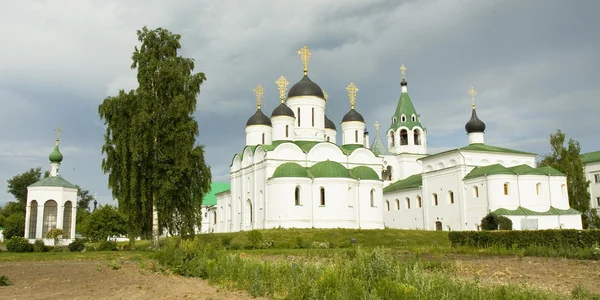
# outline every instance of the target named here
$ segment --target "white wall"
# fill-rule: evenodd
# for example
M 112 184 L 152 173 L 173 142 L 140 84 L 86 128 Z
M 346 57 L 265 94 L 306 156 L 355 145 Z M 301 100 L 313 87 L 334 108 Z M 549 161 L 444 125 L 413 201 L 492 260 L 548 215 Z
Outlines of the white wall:
M 55 200 L 57 204 L 56 228 L 63 229 L 64 222 L 63 224 L 66 203 L 71 201 L 71 227 L 70 238 L 61 240 L 61 244 L 68 244 L 75 239 L 76 225 L 77 193 L 77 189 L 75 188 L 52 187 L 40 186 L 33 187 L 28 187 L 26 212 L 24 237 L 29 238 L 31 207 L 32 200 L 36 200 L 38 206 L 37 211 L 36 234 L 35 238 L 29 239 L 31 243 L 38 239 L 43 239 L 46 245 L 53 245 L 54 241 L 51 239 L 47 239 L 42 234 L 43 226 L 44 206 L 47 200 Z
M 423 217 L 424 211 L 423 207 L 422 192 L 421 188 L 414 188 L 385 194 L 384 197 L 383 213 L 385 226 L 390 228 L 409 229 L 424 229 Z M 419 196 L 421 199 L 421 207 L 419 207 Z M 407 204 L 407 198 L 410 203 L 410 209 Z M 385 203 L 389 203 L 389 206 Z
M 288 107 L 294 112 L 296 118 L 295 121 L 295 140 L 325 141 L 324 121 L 325 113 L 325 107 L 326 103 L 324 99 L 312 96 L 301 96 L 297 97 L 288 98 L 287 103 Z M 298 109 L 300 109 L 300 117 L 298 114 Z M 313 113 L 313 108 L 314 110 L 314 116 Z
M 420 127 L 416 126 L 412 129 L 407 129 L 409 128 L 405 126 L 401 126 L 396 130 L 389 129 L 386 134 L 388 141 L 388 150 L 392 153 L 401 154 L 399 153 L 427 154 L 427 141 L 426 132 Z M 406 130 L 407 134 L 407 143 L 405 146 L 401 144 L 400 134 L 402 130 Z M 418 133 L 419 138 L 419 142 L 417 145 L 415 138 L 415 133 Z
M 352 121 L 348 122 L 343 122 L 341 126 L 342 128 L 342 145 L 351 144 L 360 144 L 364 145 L 364 140 L 365 138 L 364 133 L 365 127 L 365 123 L 357 121 Z
M 600 182 L 596 182 L 595 177 L 596 174 L 600 175 L 600 162 L 593 162 L 585 165 L 584 168 L 586 179 L 590 181 L 589 190 L 591 198 L 591 207 L 596 209 L 599 214 L 600 212 Z
M 554 229 L 582 229 L 582 224 L 581 215 L 556 215 L 554 216 L 506 216 L 512 221 L 513 225 L 513 230 L 522 230 L 522 220 L 527 219 L 536 220 L 533 222 L 537 222 L 537 230 Z
M 246 136 L 246 145 L 272 144 L 272 127 L 265 125 L 252 125 L 245 128 Z M 264 137 L 264 143 L 263 140 L 263 135 Z

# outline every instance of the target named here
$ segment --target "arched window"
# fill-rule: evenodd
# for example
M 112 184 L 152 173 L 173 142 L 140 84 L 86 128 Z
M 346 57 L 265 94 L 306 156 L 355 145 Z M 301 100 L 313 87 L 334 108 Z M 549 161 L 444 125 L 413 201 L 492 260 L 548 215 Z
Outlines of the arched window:
M 388 200 L 386 200 L 386 210 L 389 211 L 390 211 L 390 204 Z
M 262 144 L 265 144 L 265 133 L 262 133 Z
M 314 128 L 315 124 L 315 108 L 312 108 L 312 125 Z
M 358 143 L 358 130 L 355 130 L 355 143 Z
M 354 205 L 354 195 L 351 187 L 348 187 L 348 193 L 347 197 L 348 201 L 348 207 L 353 207 Z
M 509 195 L 509 183 L 507 182 L 508 183 L 504 183 L 504 195 Z
M 330 142 L 330 136 L 327 136 L 327 142 Z
M 406 122 L 406 117 L 407 116 L 403 115 L 401 117 L 401 122 Z
M 390 136 L 390 147 L 394 147 L 395 145 L 395 139 L 394 132 L 392 129 L 389 134 Z
M 397 118 L 394 116 L 392 119 L 392 124 L 396 124 L 397 122 Z
M 420 131 L 419 129 L 415 129 L 413 130 L 414 140 L 414 144 L 417 145 L 421 145 L 421 136 Z M 414 119 L 414 116 L 413 117 Z
M 479 197 L 479 193 L 478 188 L 477 186 L 473 186 L 473 197 L 479 198 L 477 197 Z
M 396 206 L 396 210 L 400 210 L 400 203 L 399 199 L 396 199 L 395 202 Z
M 72 203 L 71 201 L 67 201 L 64 206 L 63 221 L 62 230 L 63 228 L 64 235 L 63 233 L 63 238 L 68 239 L 72 238 L 71 237 L 71 231 L 72 225 L 71 227 L 72 221 Z
M 433 200 L 433 204 L 434 206 L 438 206 L 438 197 L 436 193 L 433 193 L 432 196 Z
M 541 183 L 537 183 L 536 186 L 536 194 L 539 195 L 540 195 L 541 191 Z
M 57 204 L 58 203 L 53 200 L 47 200 L 44 205 L 43 220 L 42 237 L 46 238 L 45 237 L 48 231 L 52 229 L 55 229 L 57 224 Z
M 298 126 L 299 128 L 301 124 L 300 119 L 301 119 L 300 116 L 300 107 L 298 107 L 297 110 L 297 116 Z
M 371 207 L 375 207 L 375 201 L 374 194 L 375 190 L 373 188 L 370 192 L 370 199 Z M 389 210 L 389 202 L 388 204 L 388 212 Z
M 215 211 L 214 210 L 212 214 L 213 216 L 213 224 L 217 224 L 217 212 Z
M 320 190 L 320 204 L 321 206 L 325 206 L 325 191 L 324 187 L 321 187 Z
M 410 198 L 407 197 L 405 200 L 406 209 L 410 209 Z
M 422 206 L 422 201 L 420 196 L 417 196 L 417 203 L 419 208 L 423 207 Z
M 253 223 L 253 207 L 252 203 L 250 199 L 249 198 L 246 202 L 245 213 L 244 223 L 248 225 Z
M 400 145 L 408 145 L 408 136 L 407 131 L 406 129 L 402 129 L 400 132 Z
M 561 192 L 562 196 L 565 196 L 567 192 L 566 186 L 567 185 L 563 184 L 561 186 Z
M 300 191 L 300 187 L 298 185 L 295 189 L 294 196 L 295 194 L 295 205 L 297 206 L 301 205 Z
M 454 204 L 454 193 L 451 191 L 449 191 L 448 194 L 448 200 L 450 204 Z
M 36 239 L 37 221 L 38 209 L 38 205 L 36 200 L 32 200 L 30 204 L 30 210 L 29 231 L 29 239 Z
M 411 117 L 412 122 L 416 122 L 416 116 L 413 114 Z
M 286 138 L 289 137 L 289 125 L 286 125 L 285 130 L 285 134 Z

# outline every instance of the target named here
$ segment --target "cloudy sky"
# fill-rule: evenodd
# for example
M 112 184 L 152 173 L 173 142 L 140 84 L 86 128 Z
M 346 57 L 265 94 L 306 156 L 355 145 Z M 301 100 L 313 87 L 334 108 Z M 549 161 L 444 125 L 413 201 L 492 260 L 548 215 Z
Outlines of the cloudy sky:
M 6 191 L 6 180 L 33 167 L 48 169 L 48 155 L 53 149 L 56 126 L 62 127 L 61 150 L 65 157 L 60 174 L 70 181 L 97 194 L 99 203 L 114 203 L 101 167 L 104 127 L 97 113 L 98 106 L 107 96 L 136 87 L 135 70 L 130 70 L 132 50 L 137 43 L 136 29 L 161 27 L 182 35 L 182 55 L 196 59 L 196 71 L 205 73 L 208 79 L 201 87 L 196 117 L 201 127 L 199 141 L 206 146 L 206 155 L 216 181 L 226 181 L 231 157 L 244 147 L 244 123 L 255 110 L 254 86 L 261 83 L 265 89 L 264 111 L 268 115 L 279 104 L 275 80 L 283 74 L 292 85 L 302 77 L 302 66 L 297 51 L 305 44 L 313 51 L 308 75 L 329 93 L 328 115 L 338 126 L 349 107 L 345 88 L 351 80 L 358 86 L 357 109 L 365 117 L 370 133 L 376 120 L 388 127 L 400 93 L 400 64 L 406 65 L 409 94 L 428 131 L 428 146 L 431 153 L 464 145 L 468 142 L 463 126 L 470 116 L 470 99 L 466 91 L 473 85 L 479 92 L 477 98 L 478 114 L 487 124 L 486 143 L 544 154 L 549 151 L 548 136 L 558 128 L 581 143 L 582 152 L 600 150 L 597 115 L 600 110 L 600 38 L 599 1 L 522 0 L 407 0 L 213 1 L 92 1 L 80 0 L 34 1 L 0 0 L 0 182 L 0 205 L 13 199 Z

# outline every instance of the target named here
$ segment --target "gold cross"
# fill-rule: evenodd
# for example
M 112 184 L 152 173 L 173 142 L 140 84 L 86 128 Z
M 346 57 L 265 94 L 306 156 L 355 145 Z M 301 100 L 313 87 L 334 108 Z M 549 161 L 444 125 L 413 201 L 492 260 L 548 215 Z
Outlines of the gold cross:
M 258 84 L 254 90 L 254 91 L 256 95 L 257 106 L 259 110 L 261 107 L 262 101 L 264 93 L 264 90 L 260 84 L 259 85 Z
M 356 100 L 356 96 L 358 89 L 352 81 L 347 87 L 346 89 L 348 92 L 349 100 L 350 98 L 351 109 L 354 109 L 355 104 Z
M 59 142 L 59 138 L 60 132 L 63 131 L 59 128 L 61 127 L 58 127 L 54 130 L 57 132 L 56 135 L 56 145 L 57 147 Z
M 304 69 L 304 75 L 307 75 L 308 70 L 308 66 L 310 58 L 310 57 L 312 54 L 306 45 L 298 51 L 298 53 L 301 57 Z
M 380 124 L 377 120 L 374 125 L 374 126 L 376 129 L 376 135 L 379 135 L 379 129 L 381 125 Z
M 322 89 L 324 96 L 325 100 L 329 99 L 328 98 L 328 94 L 323 90 Z
M 473 86 L 468 90 L 468 94 L 472 97 L 472 107 L 474 110 L 475 106 L 475 95 L 477 95 L 477 91 L 475 90 Z
M 401 70 L 402 78 L 403 79 L 405 79 L 406 69 L 407 68 L 403 65 L 401 65 L 400 70 Z
M 287 87 L 289 84 L 289 82 L 282 76 L 275 82 L 278 86 L 278 88 L 280 96 L 281 103 L 284 103 L 285 96 L 287 88 Z

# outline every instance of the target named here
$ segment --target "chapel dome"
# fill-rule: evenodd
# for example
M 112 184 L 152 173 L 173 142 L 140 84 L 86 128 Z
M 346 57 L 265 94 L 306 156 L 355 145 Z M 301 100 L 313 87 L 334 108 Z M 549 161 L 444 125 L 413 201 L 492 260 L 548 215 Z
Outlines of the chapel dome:
M 363 116 L 354 109 L 352 109 L 345 115 L 344 116 L 342 120 L 342 123 L 347 122 L 356 121 L 365 123 Z
M 325 117 L 325 129 L 329 129 L 336 130 L 336 127 L 334 123 L 326 116 Z
M 262 111 L 261 109 L 258 109 L 255 114 L 251 116 L 248 120 L 245 126 L 260 125 L 272 126 L 271 121 Z
M 378 175 L 372 168 L 364 166 L 359 166 L 354 168 L 350 171 L 350 172 L 353 177 L 357 179 L 364 180 L 380 180 L 379 176 Z
M 350 174 L 349 170 L 339 163 L 334 161 L 326 160 L 328 161 L 323 161 L 316 164 L 311 167 L 310 170 L 314 178 L 353 178 Z
M 274 109 L 270 117 L 283 116 L 295 117 L 294 112 L 284 103 L 282 103 Z
M 59 163 L 63 160 L 63 156 L 60 152 L 57 144 L 54 149 L 49 156 L 49 158 L 50 162 L 55 163 Z
M 288 98 L 299 96 L 313 96 L 321 98 L 321 99 L 325 99 L 322 89 L 317 84 L 310 80 L 308 76 L 304 75 L 300 81 L 293 85 L 288 94 Z
M 274 178 L 289 177 L 293 177 L 308 178 L 310 177 L 307 169 L 294 162 L 287 162 L 289 163 L 284 163 L 277 167 L 274 172 L 272 176 Z
M 484 132 L 486 127 L 485 123 L 478 118 L 476 112 L 476 111 L 473 107 L 472 111 L 472 115 L 470 120 L 466 123 L 465 128 L 468 134 L 469 133 L 482 133 Z

